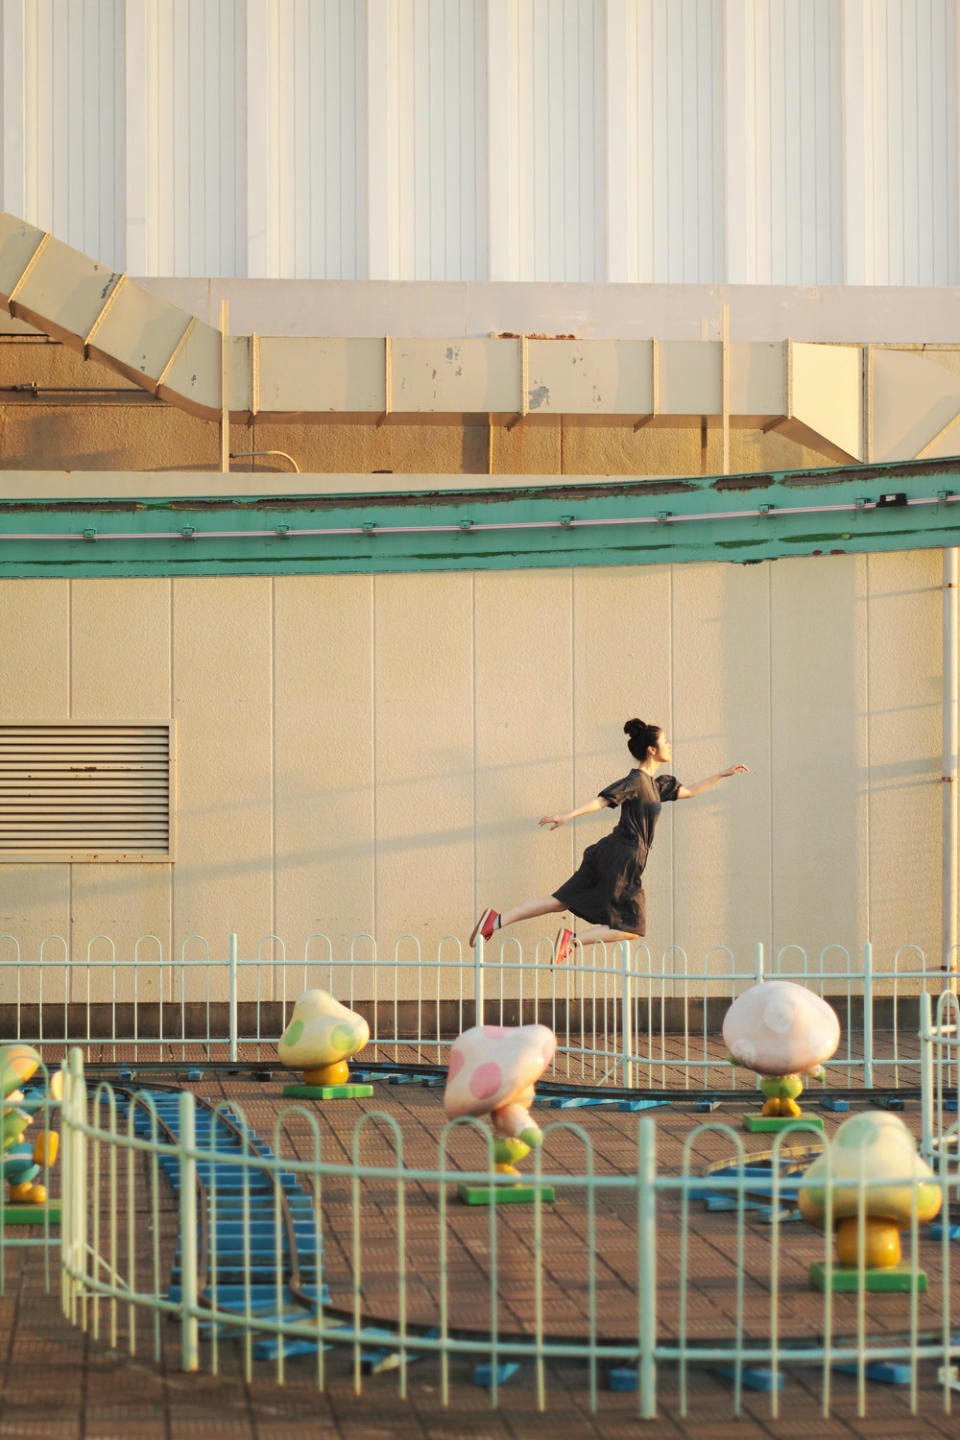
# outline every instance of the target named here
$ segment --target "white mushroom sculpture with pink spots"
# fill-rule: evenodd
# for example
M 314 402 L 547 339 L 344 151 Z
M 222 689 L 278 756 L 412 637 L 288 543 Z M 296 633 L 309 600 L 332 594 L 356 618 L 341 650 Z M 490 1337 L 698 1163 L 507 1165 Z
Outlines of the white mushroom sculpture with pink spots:
M 452 1045 L 444 1098 L 444 1110 L 449 1118 L 489 1115 L 494 1135 L 495 1171 L 518 1176 L 514 1163 L 542 1144 L 542 1133 L 528 1111 L 534 1099 L 534 1085 L 553 1059 L 557 1041 L 552 1031 L 541 1024 L 516 1027 L 482 1025 L 465 1030 Z
M 750 987 L 732 1003 L 723 1020 L 723 1035 L 730 1063 L 757 1072 L 765 1101 L 762 1112 L 763 1123 L 749 1124 L 747 1128 L 777 1128 L 802 1114 L 797 1099 L 802 1092 L 804 1077 L 821 1077 L 824 1063 L 833 1056 L 840 1042 L 840 1024 L 834 1009 L 822 998 L 802 986 L 789 981 L 771 980 Z

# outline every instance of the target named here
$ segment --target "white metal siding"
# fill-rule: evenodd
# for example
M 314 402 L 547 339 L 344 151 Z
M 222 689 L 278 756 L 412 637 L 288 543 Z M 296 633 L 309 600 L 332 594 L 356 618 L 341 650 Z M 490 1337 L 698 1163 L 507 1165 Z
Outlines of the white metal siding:
M 361 278 L 361 229 L 358 222 L 360 142 L 359 107 L 363 92 L 357 81 L 361 46 L 360 7 L 345 0 L 289 0 L 281 10 L 270 6 L 269 52 L 272 64 L 264 94 L 276 94 L 273 161 L 278 171 L 275 184 L 267 188 L 276 214 L 267 212 L 267 194 L 251 191 L 247 213 L 261 217 L 265 229 L 275 226 L 273 242 L 256 267 L 256 274 L 309 278 L 316 275 L 337 279 Z M 252 132 L 258 122 L 270 129 L 269 113 L 254 115 L 248 100 L 248 133 L 251 150 L 262 140 Z M 256 63 L 256 56 L 250 51 L 249 65 Z M 256 263 L 251 253 L 248 268 Z
M 77 859 L 162 858 L 170 853 L 170 738 L 168 725 L 129 725 L 41 724 L 37 725 L 0 725 L 0 857 L 45 860 L 52 857 Z
M 755 225 L 753 274 L 744 279 L 770 284 L 842 283 L 842 181 L 840 39 L 833 21 L 838 9 L 833 0 L 786 0 L 782 4 L 757 8 L 754 33 L 756 62 L 748 97 L 755 107 Z M 727 265 L 732 273 L 736 257 L 729 256 Z
M 0 0 L 0 204 L 130 274 L 383 279 L 946 285 L 960 282 L 958 205 L 957 0 L 475 0 Z
M 14 4 L 4 2 L 0 8 L 2 60 L 0 103 L 3 208 L 35 218 L 34 222 L 77 248 L 87 250 L 114 266 L 122 256 L 123 164 L 123 97 L 121 92 L 122 0 L 19 0 Z

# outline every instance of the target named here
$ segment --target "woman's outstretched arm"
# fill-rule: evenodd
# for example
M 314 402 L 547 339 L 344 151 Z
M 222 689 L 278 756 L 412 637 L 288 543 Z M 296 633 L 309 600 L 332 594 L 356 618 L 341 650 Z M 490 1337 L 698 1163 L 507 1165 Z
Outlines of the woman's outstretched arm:
M 683 799 L 692 798 L 702 793 L 716 784 L 722 779 L 739 774 L 748 773 L 749 767 L 742 764 L 736 764 L 702 781 L 690 786 L 681 784 L 677 793 L 677 799 Z
M 544 816 L 537 822 L 541 826 L 547 826 L 552 830 L 577 817 L 601 810 L 610 806 L 610 802 L 599 796 L 595 796 L 592 800 L 577 808 L 567 813 Z

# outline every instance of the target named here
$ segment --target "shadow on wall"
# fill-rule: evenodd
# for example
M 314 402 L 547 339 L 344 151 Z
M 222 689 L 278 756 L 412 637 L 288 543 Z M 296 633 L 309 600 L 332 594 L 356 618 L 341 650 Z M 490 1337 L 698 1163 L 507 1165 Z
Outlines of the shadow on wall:
M 867 745 L 869 689 L 866 611 L 867 557 L 839 557 L 820 560 L 788 561 L 770 567 L 769 605 L 770 811 L 769 819 L 770 877 L 769 941 L 772 953 L 802 934 L 818 946 L 845 939 L 854 944 L 870 930 L 865 846 L 871 782 Z

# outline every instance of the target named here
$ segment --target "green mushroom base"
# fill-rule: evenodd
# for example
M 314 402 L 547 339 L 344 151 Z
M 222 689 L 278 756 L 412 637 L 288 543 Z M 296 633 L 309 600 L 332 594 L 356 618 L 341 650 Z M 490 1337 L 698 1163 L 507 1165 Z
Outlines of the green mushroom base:
M 283 1085 L 282 1092 L 284 1097 L 307 1098 L 322 1100 L 367 1098 L 373 1095 L 373 1085 L 358 1083 L 354 1084 L 319 1086 L 300 1084 Z
M 927 1291 L 927 1273 L 905 1263 L 897 1266 L 867 1269 L 862 1272 L 864 1289 L 868 1292 L 910 1292 L 916 1284 L 917 1291 Z M 829 1288 L 835 1292 L 855 1292 L 859 1290 L 861 1273 L 858 1268 L 834 1265 L 829 1274 Z M 828 1273 L 826 1264 L 821 1261 L 815 1261 L 810 1264 L 809 1277 L 812 1285 L 818 1290 L 826 1291 L 828 1287 Z
M 6 1203 L 2 1205 L 2 1225 L 20 1225 L 41 1226 L 45 1224 L 60 1225 L 62 1216 L 61 1202 L 30 1203 Z
M 542 1202 L 551 1203 L 555 1202 L 555 1192 L 553 1186 L 538 1186 L 531 1184 L 514 1184 L 479 1186 L 462 1183 L 457 1187 L 457 1198 L 466 1205 L 534 1203 L 538 1196 Z
M 745 1130 L 751 1132 L 777 1132 L 801 1124 L 823 1130 L 824 1126 L 822 1117 L 803 1112 L 796 1116 L 769 1116 L 752 1112 L 745 1112 L 742 1117 L 742 1125 Z

